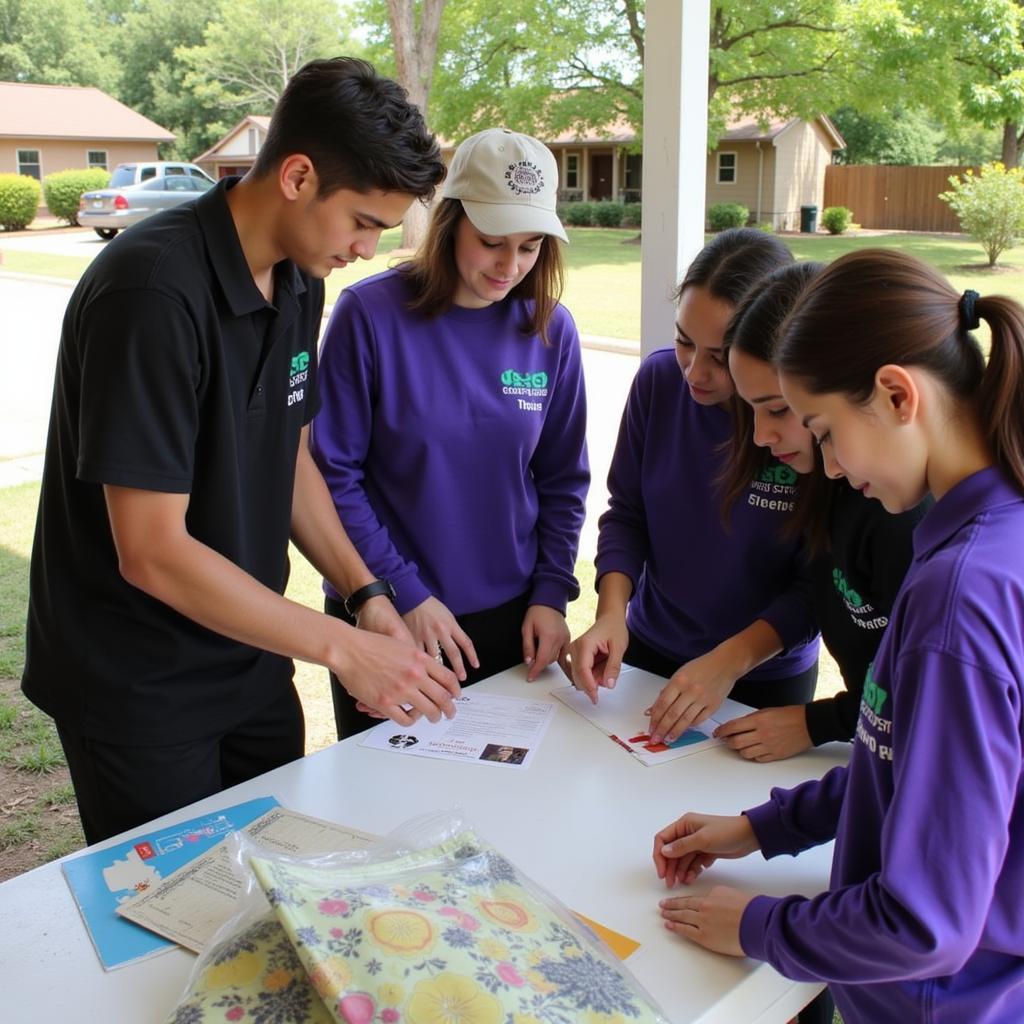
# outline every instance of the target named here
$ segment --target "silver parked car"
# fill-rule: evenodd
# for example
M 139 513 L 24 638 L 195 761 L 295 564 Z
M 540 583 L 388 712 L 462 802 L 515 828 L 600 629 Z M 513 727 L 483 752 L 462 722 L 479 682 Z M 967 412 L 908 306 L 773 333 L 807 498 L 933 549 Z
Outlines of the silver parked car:
M 81 196 L 77 223 L 84 227 L 92 227 L 100 237 L 106 240 L 112 239 L 118 231 L 132 226 L 150 215 L 194 199 L 214 186 L 214 182 L 207 177 L 188 174 L 178 174 L 153 178 L 142 183 L 118 188 L 108 188 L 86 192 Z

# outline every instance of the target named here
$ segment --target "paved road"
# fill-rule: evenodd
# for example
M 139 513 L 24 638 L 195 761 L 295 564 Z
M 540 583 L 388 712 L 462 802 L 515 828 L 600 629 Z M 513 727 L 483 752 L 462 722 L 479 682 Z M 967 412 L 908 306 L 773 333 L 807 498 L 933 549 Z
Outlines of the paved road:
M 71 286 L 2 272 L 0 267 L 0 486 L 38 478 L 41 471 L 60 328 Z M 580 551 L 591 558 L 596 548 L 597 520 L 607 502 L 605 480 L 626 393 L 639 362 L 638 357 L 584 346 L 583 361 L 588 397 L 588 439 L 593 477 Z M 65 232 L 46 239 L 24 236 L 3 241 L 5 248 L 40 243 L 43 251 L 55 251 L 44 246 L 82 246 L 82 253 L 103 248 L 93 232 Z

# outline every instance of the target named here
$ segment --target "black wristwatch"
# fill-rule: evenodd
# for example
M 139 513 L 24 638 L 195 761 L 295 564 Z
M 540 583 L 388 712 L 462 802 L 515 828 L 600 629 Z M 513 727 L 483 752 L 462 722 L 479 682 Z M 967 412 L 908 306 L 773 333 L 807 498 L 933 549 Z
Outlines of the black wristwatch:
M 355 618 L 360 608 L 370 599 L 379 596 L 386 596 L 394 603 L 396 596 L 395 590 L 388 579 L 378 579 L 352 592 L 344 601 L 344 607 L 346 612 L 350 617 Z

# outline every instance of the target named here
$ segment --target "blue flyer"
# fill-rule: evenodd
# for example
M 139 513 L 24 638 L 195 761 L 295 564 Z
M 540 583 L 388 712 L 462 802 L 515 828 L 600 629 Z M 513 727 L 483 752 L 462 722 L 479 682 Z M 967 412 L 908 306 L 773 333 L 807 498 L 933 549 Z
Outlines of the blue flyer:
M 275 797 L 262 797 L 140 835 L 130 840 L 67 860 L 62 868 L 104 969 L 109 970 L 153 955 L 176 945 L 172 942 L 117 915 L 116 908 L 122 902 L 148 889 L 171 873 L 212 848 L 230 832 L 246 826 L 279 804 Z

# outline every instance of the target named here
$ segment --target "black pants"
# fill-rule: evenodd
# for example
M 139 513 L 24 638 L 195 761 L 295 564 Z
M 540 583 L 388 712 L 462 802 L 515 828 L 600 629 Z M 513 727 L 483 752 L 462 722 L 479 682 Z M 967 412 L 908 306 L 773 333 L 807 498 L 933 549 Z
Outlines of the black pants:
M 135 746 L 92 739 L 57 721 L 57 729 L 65 753 L 87 842 L 95 843 L 304 756 L 305 731 L 301 704 L 291 683 L 277 701 L 227 732 L 166 746 Z
M 457 622 L 472 640 L 480 662 L 480 669 L 474 669 L 466 662 L 467 677 L 463 687 L 522 663 L 523 659 L 521 627 L 528 607 L 528 596 L 525 594 L 492 609 L 456 616 Z M 336 724 L 339 739 L 344 739 L 379 724 L 379 720 L 357 710 L 355 699 L 348 693 L 335 675 L 331 672 L 330 677 Z M 346 614 L 342 603 L 329 597 L 325 597 L 325 612 L 354 625 L 354 621 Z
M 732 699 L 755 708 L 778 707 L 808 703 L 813 699 L 817 681 L 818 667 L 816 663 L 798 675 L 771 680 L 753 681 L 742 678 L 735 683 L 728 696 Z M 682 666 L 675 660 L 667 657 L 654 649 L 630 631 L 628 648 L 623 660 L 627 663 L 668 679 Z

